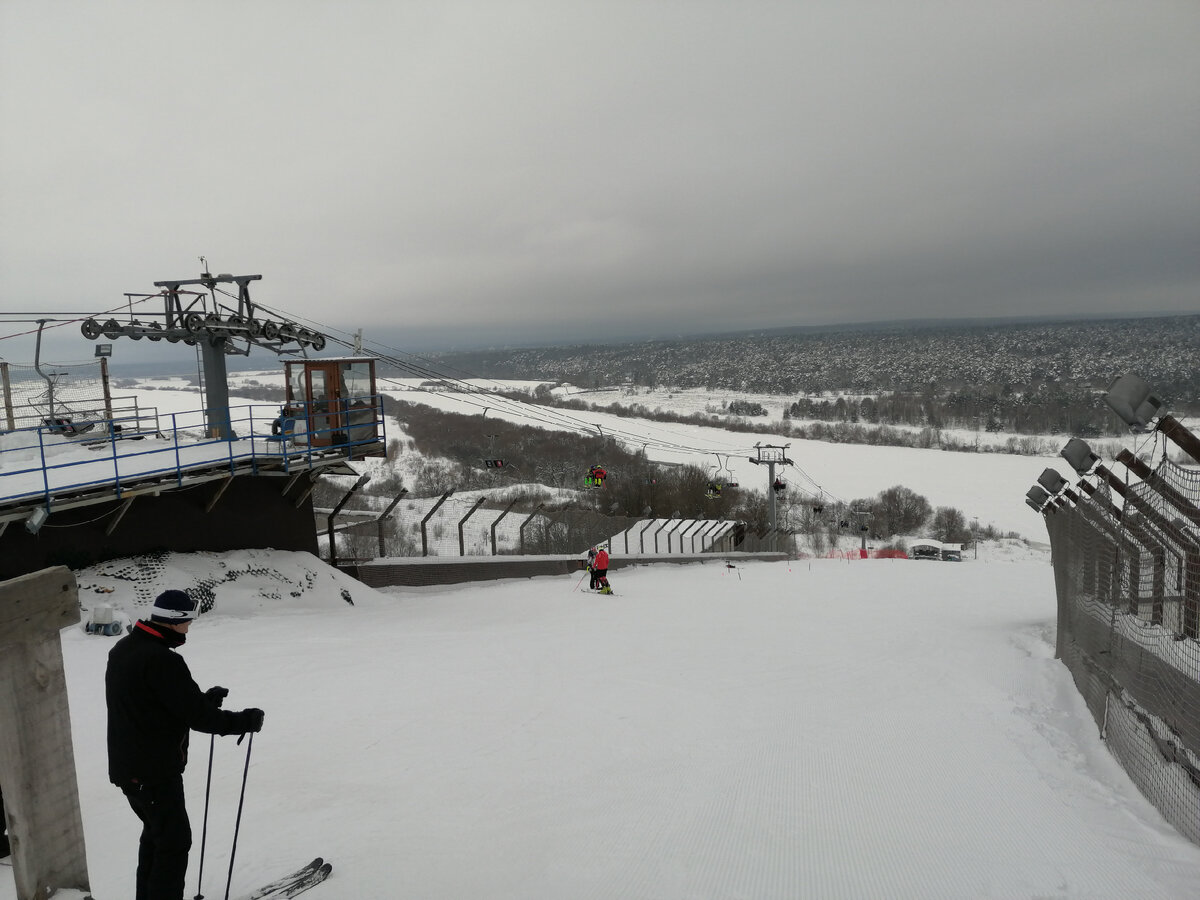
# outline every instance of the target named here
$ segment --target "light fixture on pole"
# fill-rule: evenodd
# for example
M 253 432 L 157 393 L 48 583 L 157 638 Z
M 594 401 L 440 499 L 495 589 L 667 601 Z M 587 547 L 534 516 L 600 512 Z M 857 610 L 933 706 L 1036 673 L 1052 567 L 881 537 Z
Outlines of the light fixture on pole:
M 1135 432 L 1144 432 L 1150 430 L 1150 424 L 1162 408 L 1162 401 L 1153 394 L 1150 385 L 1142 378 L 1131 372 L 1114 380 L 1104 398 L 1107 405 Z
M 1065 459 L 1080 476 L 1085 476 L 1091 473 L 1100 461 L 1099 456 L 1092 451 L 1086 442 L 1078 438 L 1072 438 L 1060 452 L 1060 456 Z
M 1049 496 L 1057 495 L 1067 487 L 1067 482 L 1054 468 L 1046 467 L 1037 480 L 1038 485 L 1045 489 Z
M 31 534 L 37 534 L 47 519 L 49 515 L 45 508 L 38 506 L 27 518 L 24 524 L 27 531 Z
M 1200 439 L 1172 416 L 1162 411 L 1163 403 L 1153 392 L 1148 383 L 1136 375 L 1130 373 L 1117 378 L 1110 387 L 1104 398 L 1108 406 L 1137 434 L 1156 430 L 1175 443 L 1196 462 L 1200 463 Z

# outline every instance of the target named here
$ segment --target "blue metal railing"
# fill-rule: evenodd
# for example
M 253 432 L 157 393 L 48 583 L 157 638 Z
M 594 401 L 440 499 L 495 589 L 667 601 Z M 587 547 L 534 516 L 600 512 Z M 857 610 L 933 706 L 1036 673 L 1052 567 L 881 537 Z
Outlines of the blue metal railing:
M 297 427 L 289 434 L 272 434 L 272 423 L 281 417 L 279 404 L 248 404 L 228 407 L 229 420 L 235 439 L 216 438 L 207 433 L 205 409 L 158 415 L 156 433 L 129 432 L 126 419 L 98 420 L 91 431 L 72 435 L 51 424 L 0 433 L 0 506 L 43 504 L 50 511 L 56 497 L 95 490 L 111 491 L 118 499 L 135 485 L 169 477 L 179 487 L 191 472 L 220 470 L 257 472 L 262 465 L 289 472 L 295 465 L 310 468 L 317 462 L 353 457 L 386 442 L 381 395 L 343 400 L 340 408 L 292 403 L 281 413 L 294 419 Z

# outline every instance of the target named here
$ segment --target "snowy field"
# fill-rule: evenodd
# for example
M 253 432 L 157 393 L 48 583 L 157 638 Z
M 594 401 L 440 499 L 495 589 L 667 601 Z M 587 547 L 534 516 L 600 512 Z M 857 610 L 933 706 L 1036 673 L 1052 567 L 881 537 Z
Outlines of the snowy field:
M 309 895 L 315 900 L 406 897 L 503 900 L 743 898 L 1191 898 L 1200 882 L 1200 849 L 1181 838 L 1139 794 L 1103 745 L 1066 668 L 1053 659 L 1055 605 L 1048 556 L 1013 542 L 982 545 L 979 559 L 959 564 L 886 560 L 642 566 L 614 574 L 615 596 L 588 595 L 568 576 L 380 593 L 356 583 L 304 553 L 175 554 L 149 566 L 117 561 L 78 572 L 82 602 L 111 603 L 130 615 L 162 588 L 206 585 L 217 605 L 194 626 L 183 652 L 200 686 L 229 686 L 228 707 L 260 706 L 268 715 L 252 751 L 231 896 L 236 897 L 319 854 L 334 862 L 333 876 Z M 103 670 L 114 640 L 65 629 L 64 646 L 93 895 L 100 900 L 132 897 L 138 831 L 134 816 L 106 776 Z M 246 747 L 218 738 L 203 894 L 223 897 Z M 194 734 L 186 788 L 196 836 L 185 896 L 195 895 L 208 739 Z M 0 900 L 15 900 L 11 870 L 0 867 Z

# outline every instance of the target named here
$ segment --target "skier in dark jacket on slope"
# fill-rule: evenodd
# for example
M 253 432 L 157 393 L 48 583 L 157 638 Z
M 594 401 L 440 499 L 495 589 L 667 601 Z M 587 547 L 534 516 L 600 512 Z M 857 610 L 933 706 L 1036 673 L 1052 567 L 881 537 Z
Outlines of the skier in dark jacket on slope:
M 150 619 L 141 621 L 110 650 L 106 675 L 108 719 L 107 736 L 110 780 L 120 788 L 143 824 L 136 877 L 136 900 L 175 900 L 182 897 L 192 835 L 184 801 L 183 780 L 190 730 L 226 735 L 260 731 L 265 713 L 253 708 L 235 712 L 219 709 L 228 690 L 220 686 L 201 692 L 182 657 L 174 651 L 186 641 L 187 630 L 197 613 L 197 603 L 181 590 L 167 590 L 156 599 Z

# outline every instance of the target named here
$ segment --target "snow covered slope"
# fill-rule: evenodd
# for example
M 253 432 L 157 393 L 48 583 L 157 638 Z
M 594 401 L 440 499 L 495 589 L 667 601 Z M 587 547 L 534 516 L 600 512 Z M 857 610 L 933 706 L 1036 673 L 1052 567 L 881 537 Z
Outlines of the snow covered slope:
M 131 608 L 157 587 L 210 586 L 216 606 L 194 626 L 182 651 L 200 685 L 229 687 L 229 707 L 260 706 L 268 716 L 254 742 L 234 876 L 233 897 L 319 854 L 335 862 L 334 876 L 311 895 L 316 900 L 405 897 L 516 900 L 578 898 L 1004 898 L 1191 898 L 1200 879 L 1200 849 L 1181 838 L 1137 792 L 1108 752 L 1065 667 L 1053 659 L 1055 592 L 1047 556 L 1015 543 L 958 564 L 879 560 L 645 566 L 614 574 L 615 596 L 583 594 L 570 576 L 381 593 L 347 582 L 306 554 L 167 555 L 145 580 L 118 562 L 79 573 L 84 595 Z M 65 630 L 65 655 L 92 884 L 97 900 L 132 897 L 137 821 L 105 774 L 103 672 L 113 639 Z M 246 748 L 218 738 L 203 894 L 222 897 Z M 196 836 L 186 896 L 194 895 L 208 740 L 196 734 L 186 783 Z M 0 900 L 14 900 L 11 870 L 0 869 Z

